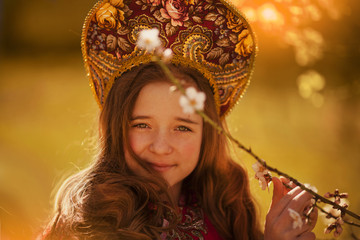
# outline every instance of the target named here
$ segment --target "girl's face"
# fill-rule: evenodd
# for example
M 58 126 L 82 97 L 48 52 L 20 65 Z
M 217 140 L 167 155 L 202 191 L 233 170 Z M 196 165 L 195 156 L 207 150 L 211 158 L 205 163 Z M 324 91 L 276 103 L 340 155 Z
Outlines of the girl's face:
M 194 170 L 198 162 L 202 138 L 203 120 L 198 114 L 184 114 L 179 103 L 179 99 L 181 95 L 179 91 L 170 91 L 170 84 L 166 82 L 155 82 L 147 85 L 141 90 L 135 104 L 130 124 L 129 133 L 130 146 L 134 152 L 165 179 L 171 187 L 175 187 L 175 189 L 180 189 L 182 181 Z M 127 152 L 126 154 L 126 161 L 129 167 L 138 174 L 144 174 L 136 162 Z

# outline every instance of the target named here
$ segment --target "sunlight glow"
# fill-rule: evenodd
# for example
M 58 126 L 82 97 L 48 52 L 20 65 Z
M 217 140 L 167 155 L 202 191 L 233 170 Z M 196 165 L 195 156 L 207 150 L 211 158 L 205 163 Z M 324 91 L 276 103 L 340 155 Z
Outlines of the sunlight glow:
M 323 105 L 324 101 L 324 97 L 321 91 L 325 88 L 326 82 L 325 78 L 321 74 L 314 70 L 308 70 L 308 71 L 300 75 L 297 80 L 298 87 L 299 93 L 304 99 L 308 99 L 315 107 L 320 107 Z
M 246 17 L 250 22 L 254 22 L 257 21 L 257 17 L 255 9 L 250 7 L 244 7 L 242 10 L 242 11 Z
M 314 22 L 318 22 L 325 17 L 329 17 L 335 20 L 346 14 L 350 14 L 351 10 L 348 4 L 348 0 L 337 1 L 335 0 L 274 0 L 270 2 L 263 0 L 233 0 L 242 11 L 249 21 L 257 27 L 270 35 L 275 36 L 285 45 L 291 46 L 294 49 L 296 62 L 301 66 L 307 66 L 313 64 L 322 58 L 325 46 L 325 40 L 320 29 L 315 28 Z
M 258 16 L 260 21 L 269 28 L 274 27 L 281 27 L 283 24 L 284 26 L 284 19 L 281 13 L 278 11 L 277 10 L 273 4 L 268 3 L 263 5 L 258 9 Z

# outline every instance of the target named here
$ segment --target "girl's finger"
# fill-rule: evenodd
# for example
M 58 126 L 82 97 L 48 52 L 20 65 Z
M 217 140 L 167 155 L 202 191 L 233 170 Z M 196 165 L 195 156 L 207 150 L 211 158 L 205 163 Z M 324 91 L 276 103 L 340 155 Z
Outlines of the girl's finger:
M 285 205 L 282 212 L 278 215 L 272 215 L 268 216 L 277 218 L 277 224 L 284 227 L 283 228 L 290 236 L 294 237 L 299 235 L 303 233 L 311 231 L 314 225 L 305 224 L 304 210 L 307 206 L 311 204 L 312 195 L 307 193 L 308 192 L 300 190 L 300 194 L 299 191 L 295 191 L 296 188 L 288 193 L 291 195 L 292 194 L 296 195 L 291 199 L 286 199 L 288 195 L 284 197 L 285 200 L 282 199 L 278 204 L 279 207 L 284 207 L 280 205 L 283 204 Z M 274 214 L 278 213 L 279 210 L 276 205 L 274 208 Z M 316 216 L 315 221 L 316 223 Z
M 307 206 L 311 203 L 312 195 L 304 190 L 302 191 L 292 198 L 291 202 L 289 202 L 288 207 L 300 213 L 304 213 L 303 212 Z
M 296 187 L 296 184 L 295 184 L 287 178 L 286 178 L 282 176 L 280 176 L 280 181 L 288 187 L 285 187 L 285 192 L 286 190 L 285 194 L 286 193 L 292 189 Z
M 276 203 L 272 204 L 268 214 L 267 217 L 268 218 L 275 218 L 279 217 L 282 212 L 287 208 L 290 202 L 292 202 L 293 198 L 295 198 L 298 194 L 302 192 L 301 188 L 300 187 L 296 187 L 290 191 L 284 196 L 279 200 L 277 198 L 278 196 L 274 196 L 275 194 L 279 194 L 279 191 L 275 192 L 275 183 L 274 186 L 274 191 L 273 200 L 275 198 Z
M 316 225 L 317 215 L 318 214 L 317 209 L 313 209 L 315 210 L 310 214 L 310 222 L 305 221 L 306 217 L 304 215 L 303 210 L 302 212 L 298 212 L 298 218 L 295 218 L 291 217 L 290 212 L 288 217 L 287 219 L 285 215 L 277 224 L 288 225 L 288 235 L 293 237 L 298 236 L 300 236 L 308 232 L 311 232 L 315 226 Z M 295 224 L 295 223 L 296 221 L 300 221 L 302 222 L 301 226 Z M 294 224 L 296 225 L 295 229 L 293 224 Z
M 285 194 L 286 194 L 285 189 L 285 188 L 282 183 L 280 179 L 276 177 L 272 177 L 272 181 L 274 186 L 273 193 L 272 201 L 271 204 L 271 208 L 278 203 Z
M 312 232 L 306 232 L 302 234 L 295 239 L 297 240 L 314 240 L 316 239 L 316 235 Z
M 313 230 L 316 224 L 317 220 L 318 212 L 316 207 L 312 213 L 311 213 L 309 217 L 309 221 L 308 223 L 304 223 L 304 225 L 302 229 L 300 230 L 303 230 L 299 233 L 302 234 L 306 232 L 309 232 Z

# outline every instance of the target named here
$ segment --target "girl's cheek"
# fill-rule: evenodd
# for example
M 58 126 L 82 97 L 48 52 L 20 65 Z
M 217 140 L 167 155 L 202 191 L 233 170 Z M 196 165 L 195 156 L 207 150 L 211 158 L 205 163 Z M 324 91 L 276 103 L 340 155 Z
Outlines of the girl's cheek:
M 136 153 L 138 150 L 138 148 L 139 142 L 135 136 L 131 136 L 130 139 L 130 146 L 132 150 Z
M 189 158 L 190 157 L 198 157 L 200 152 L 200 145 L 199 145 L 195 143 L 187 143 L 182 146 L 182 150 L 183 154 L 187 154 Z
M 135 151 L 136 145 L 137 140 L 135 139 L 137 138 L 136 135 L 137 134 L 135 134 L 130 131 L 129 136 L 128 134 L 129 138 L 129 143 L 132 150 Z
M 134 133 L 129 135 L 130 146 L 133 151 L 138 154 L 139 153 L 144 149 L 146 145 L 146 141 L 148 141 L 146 136 Z

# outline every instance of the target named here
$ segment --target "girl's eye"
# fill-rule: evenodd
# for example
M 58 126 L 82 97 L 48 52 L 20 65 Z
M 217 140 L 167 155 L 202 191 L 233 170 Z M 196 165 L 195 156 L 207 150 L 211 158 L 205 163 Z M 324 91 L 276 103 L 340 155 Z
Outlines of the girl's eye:
M 189 128 L 185 126 L 178 126 L 176 130 L 184 132 L 190 132 L 193 131 Z
M 146 124 L 144 123 L 138 123 L 140 124 L 136 124 L 131 127 L 137 128 L 141 128 L 141 129 L 150 127 Z

